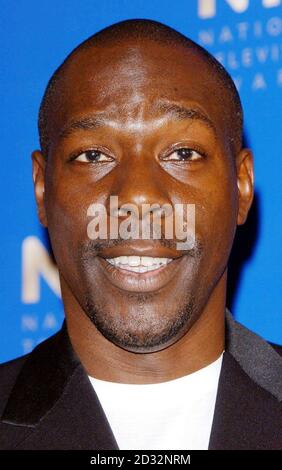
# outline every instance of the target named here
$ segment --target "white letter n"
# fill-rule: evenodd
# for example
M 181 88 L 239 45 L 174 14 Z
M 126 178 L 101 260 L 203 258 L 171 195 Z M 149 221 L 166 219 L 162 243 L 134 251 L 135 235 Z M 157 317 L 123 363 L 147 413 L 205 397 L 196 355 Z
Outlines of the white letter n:
M 33 236 L 29 236 L 22 242 L 22 302 L 27 303 L 37 303 L 40 299 L 40 275 L 42 275 L 47 283 L 58 297 L 61 297 L 59 276 L 57 268 L 52 261 L 48 251 L 38 238 Z
M 198 0 L 198 16 L 201 18 L 205 19 L 210 18 L 215 16 L 216 12 L 216 0 Z M 236 13 L 241 13 L 248 9 L 249 4 L 249 0 L 225 0 Z

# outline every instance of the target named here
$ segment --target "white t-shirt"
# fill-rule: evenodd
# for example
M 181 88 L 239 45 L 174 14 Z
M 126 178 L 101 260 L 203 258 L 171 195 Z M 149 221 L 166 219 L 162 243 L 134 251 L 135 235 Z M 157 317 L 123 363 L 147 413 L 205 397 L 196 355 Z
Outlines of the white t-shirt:
M 213 417 L 223 353 L 217 360 L 205 367 L 195 372 L 180 378 L 156 384 L 128 384 L 105 381 L 91 377 L 89 378 L 96 392 L 118 444 L 120 450 L 206 450 L 208 447 Z

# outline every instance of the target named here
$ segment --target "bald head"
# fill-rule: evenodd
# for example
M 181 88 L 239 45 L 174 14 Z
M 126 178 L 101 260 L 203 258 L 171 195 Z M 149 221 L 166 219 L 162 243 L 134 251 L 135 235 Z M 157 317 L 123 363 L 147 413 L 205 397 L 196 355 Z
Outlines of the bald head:
M 133 44 L 142 49 L 141 44 L 147 43 L 146 50 L 150 41 L 157 43 L 166 48 L 168 59 L 176 48 L 183 48 L 194 56 L 197 61 L 203 62 L 207 66 L 208 74 L 218 86 L 218 106 L 222 106 L 223 111 L 226 116 L 225 120 L 229 129 L 230 148 L 236 153 L 241 149 L 242 139 L 243 113 L 239 95 L 230 76 L 221 64 L 207 51 L 193 41 L 172 28 L 158 22 L 150 20 L 137 19 L 123 21 L 112 25 L 94 34 L 79 45 L 68 55 L 64 61 L 56 70 L 50 79 L 46 88 L 40 107 L 38 123 L 41 149 L 43 154 L 47 157 L 50 143 L 50 124 L 53 120 L 58 98 L 62 93 L 62 88 L 67 86 L 67 76 L 70 63 L 86 52 L 92 50 L 95 61 L 95 51 L 103 49 L 106 64 L 107 49 L 120 45 Z M 197 77 L 198 81 L 204 77 Z

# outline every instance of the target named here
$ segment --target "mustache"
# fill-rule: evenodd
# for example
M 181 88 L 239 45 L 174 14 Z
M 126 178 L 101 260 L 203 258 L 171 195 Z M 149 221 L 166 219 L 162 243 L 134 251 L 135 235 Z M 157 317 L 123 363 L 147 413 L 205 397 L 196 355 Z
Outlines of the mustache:
M 92 240 L 88 239 L 80 246 L 79 253 L 79 257 L 85 260 L 92 256 L 98 256 L 102 254 L 104 250 L 115 247 L 125 247 L 135 238 L 124 239 L 119 237 L 114 239 L 100 239 Z M 201 240 L 196 236 L 195 241 L 193 248 L 186 250 L 177 250 L 177 240 L 164 238 L 164 234 L 161 234 L 161 237 L 157 239 L 149 239 L 145 240 L 151 242 L 152 248 L 163 247 L 170 249 L 180 254 L 186 254 L 192 257 L 200 257 L 203 252 L 204 246 Z

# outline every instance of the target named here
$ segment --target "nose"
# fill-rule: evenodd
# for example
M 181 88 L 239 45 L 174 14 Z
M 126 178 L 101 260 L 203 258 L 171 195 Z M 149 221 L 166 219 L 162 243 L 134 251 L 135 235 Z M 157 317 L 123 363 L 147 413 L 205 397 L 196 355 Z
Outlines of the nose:
M 158 166 L 157 162 L 149 162 L 141 159 L 137 161 L 133 159 L 125 165 L 120 167 L 116 174 L 116 178 L 112 187 L 112 195 L 118 196 L 118 206 L 116 213 L 112 214 L 118 217 L 127 216 L 127 210 L 132 210 L 132 207 L 136 208 L 139 214 L 144 216 L 150 213 L 162 212 L 162 205 L 171 204 L 164 179 L 164 175 L 162 175 L 162 169 Z

